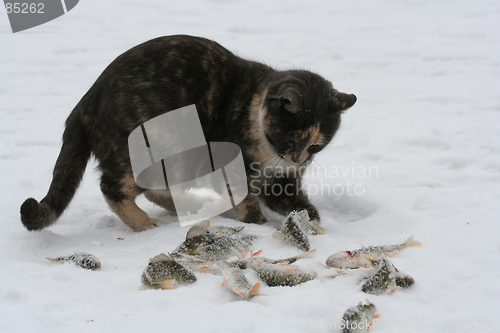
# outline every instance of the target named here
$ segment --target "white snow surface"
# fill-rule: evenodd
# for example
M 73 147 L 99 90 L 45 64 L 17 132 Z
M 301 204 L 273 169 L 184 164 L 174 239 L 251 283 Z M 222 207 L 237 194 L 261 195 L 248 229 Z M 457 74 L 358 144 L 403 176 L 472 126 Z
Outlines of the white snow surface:
M 500 204 L 500 1 L 491 1 L 207 1 L 86 1 L 60 18 L 30 30 L 12 34 L 5 11 L 0 9 L 0 225 L 0 332 L 341 332 L 334 327 L 348 308 L 367 298 L 377 306 L 380 319 L 372 332 L 499 332 Z M 314 258 L 298 261 L 299 266 L 317 267 L 336 251 L 357 249 L 362 246 L 401 243 L 411 235 L 424 246 L 405 250 L 392 259 L 397 268 L 414 277 L 413 287 L 387 295 L 377 296 L 362 294 L 356 274 L 314 280 L 295 287 L 261 287 L 264 294 L 245 302 L 221 287 L 223 277 L 200 273 L 195 284 L 173 290 L 141 290 L 140 276 L 150 257 L 173 250 L 184 240 L 187 228 L 181 228 L 175 217 L 141 198 L 137 201 L 150 215 L 164 222 L 157 229 L 134 233 L 109 210 L 100 192 L 95 160 L 90 162 L 76 197 L 57 223 L 42 231 L 28 232 L 20 222 L 19 207 L 28 196 L 41 200 L 49 188 L 52 169 L 59 153 L 65 118 L 105 68 L 119 54 L 140 43 L 162 35 L 186 34 L 211 38 L 242 57 L 264 62 L 278 69 L 302 68 L 316 72 L 331 81 L 339 91 L 357 94 L 358 103 L 344 114 L 341 128 L 328 149 L 318 154 L 314 167 L 332 171 L 327 175 L 306 178 L 312 192 L 320 185 L 323 190 L 311 194 L 312 202 L 318 207 L 326 234 L 310 237 L 311 248 L 318 249 Z M 245 231 L 262 236 L 253 250 L 263 249 L 262 255 L 273 259 L 300 254 L 299 250 L 273 239 L 271 226 L 247 225 L 229 218 L 213 217 L 212 225 L 245 226 Z M 102 259 L 101 271 L 88 271 L 70 264 L 54 265 L 44 258 L 70 254 L 78 250 L 91 253 Z M 258 276 L 250 271 L 245 273 L 252 284 L 258 281 Z M 268 217 L 280 222 L 285 218 L 267 211 Z

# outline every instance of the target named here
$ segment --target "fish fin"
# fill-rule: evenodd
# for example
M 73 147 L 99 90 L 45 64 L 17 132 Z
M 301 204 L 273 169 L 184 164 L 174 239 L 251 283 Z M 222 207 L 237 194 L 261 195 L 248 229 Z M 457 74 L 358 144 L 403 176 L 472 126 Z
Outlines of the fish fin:
M 206 227 L 199 224 L 191 227 L 188 231 L 186 235 L 186 240 L 188 240 L 195 237 L 206 235 L 208 231 Z
M 261 284 L 260 282 L 256 282 L 249 292 L 249 295 L 253 297 L 253 296 L 260 295 L 264 295 L 259 292 L 260 290 Z M 265 296 L 267 296 L 266 294 Z
M 414 240 L 412 235 L 402 244 L 406 246 L 404 247 L 417 246 L 421 246 L 423 245 L 419 242 Z
M 245 254 L 240 253 L 237 249 L 233 247 L 232 249 L 231 247 L 231 253 L 237 257 L 239 259 L 243 259 L 244 255 Z
M 380 314 L 376 314 L 375 316 L 374 314 L 374 319 L 380 318 L 382 316 Z
M 314 228 L 312 229 L 314 229 L 312 233 L 314 235 L 321 235 L 326 233 L 326 231 L 324 228 L 320 226 L 318 221 L 314 220 L 309 220 L 308 223 L 310 223 Z
M 297 267 L 289 264 L 280 263 L 281 267 L 286 271 L 297 271 L 298 269 Z
M 393 293 L 398 290 L 403 288 L 400 287 L 398 286 L 394 288 L 388 293 Z
M 53 263 L 57 262 L 56 261 L 56 259 L 47 257 L 45 257 L 46 259 Z
M 262 249 L 254 253 L 253 252 L 252 250 L 251 252 L 251 257 L 258 256 L 261 254 L 262 250 Z
M 205 220 L 203 221 L 199 224 L 198 225 L 198 226 L 205 227 L 210 227 L 210 222 L 209 220 Z
M 395 251 L 390 253 L 385 253 L 385 255 L 391 257 L 389 256 L 393 256 L 399 254 L 399 251 Z
M 234 227 L 234 229 L 238 232 L 242 231 L 245 227 L 246 226 L 240 226 L 238 227 Z
M 241 294 L 242 292 L 242 290 L 241 290 L 236 287 L 235 286 L 232 290 L 233 292 L 237 294 Z
M 367 256 L 361 253 L 362 254 L 360 254 L 369 267 L 373 269 L 375 268 L 375 266 L 372 259 L 371 260 L 371 256 Z
M 200 270 L 210 270 L 210 267 L 206 266 L 202 266 L 197 268 Z
M 157 283 L 159 284 L 161 289 L 175 289 L 174 285 L 176 284 L 176 280 L 174 279 L 170 279 Z
M 203 260 L 194 256 L 183 253 L 177 253 L 180 255 L 188 259 L 190 259 L 197 262 L 203 263 L 206 261 L 204 260 Z
M 314 249 L 309 251 L 308 251 L 304 253 L 301 256 L 300 254 L 300 259 L 308 258 L 312 258 L 314 255 L 316 251 L 316 249 Z
M 282 233 L 281 231 L 277 231 L 273 233 L 272 236 L 274 238 L 284 242 L 286 241 L 285 237 Z
M 224 288 L 226 285 L 226 280 L 224 280 L 221 286 L 221 288 Z

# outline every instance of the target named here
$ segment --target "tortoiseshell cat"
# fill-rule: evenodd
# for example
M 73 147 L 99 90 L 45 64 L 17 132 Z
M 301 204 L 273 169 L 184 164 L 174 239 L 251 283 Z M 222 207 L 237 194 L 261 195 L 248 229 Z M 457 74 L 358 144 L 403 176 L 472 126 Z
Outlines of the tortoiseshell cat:
M 53 179 L 47 194 L 39 203 L 33 198 L 27 199 L 21 207 L 21 220 L 28 230 L 39 230 L 54 223 L 71 201 L 81 180 L 91 153 L 97 160 L 102 174 L 100 187 L 108 204 L 124 223 L 136 231 L 142 231 L 159 225 L 159 221 L 150 217 L 136 205 L 135 198 L 142 193 L 151 201 L 169 210 L 176 211 L 169 191 L 147 190 L 137 186 L 132 173 L 128 147 L 128 137 L 132 130 L 146 121 L 166 112 L 192 104 L 196 105 L 206 140 L 232 142 L 241 148 L 249 181 L 255 177 L 255 167 L 249 167 L 256 162 L 263 166 L 276 165 L 298 167 L 307 166 L 311 159 L 329 143 L 339 128 L 341 112 L 356 103 L 355 95 L 341 93 L 334 89 L 331 83 L 318 75 L 304 70 L 279 71 L 260 63 L 242 59 L 215 42 L 204 38 L 178 35 L 158 38 L 139 45 L 121 55 L 109 65 L 73 110 L 66 122 L 62 147 L 53 172 Z M 319 221 L 319 214 L 301 189 L 300 174 L 289 173 L 280 177 L 264 179 L 258 185 L 262 191 L 255 191 L 255 181 L 249 188 L 249 195 L 234 209 L 242 221 L 252 223 L 264 223 L 267 219 L 262 215 L 259 205 L 260 201 L 276 212 L 286 215 L 292 210 L 307 209 L 311 218 Z M 288 189 L 287 193 L 273 195 L 263 187 L 278 184 Z

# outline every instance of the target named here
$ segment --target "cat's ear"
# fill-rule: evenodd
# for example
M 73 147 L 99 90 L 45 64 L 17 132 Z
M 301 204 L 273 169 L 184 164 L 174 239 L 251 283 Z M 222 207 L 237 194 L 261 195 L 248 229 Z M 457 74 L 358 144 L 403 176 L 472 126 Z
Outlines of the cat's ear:
M 333 101 L 335 106 L 336 111 L 342 111 L 351 107 L 356 103 L 357 99 L 355 95 L 353 94 L 348 94 L 335 91 L 335 93 L 333 97 Z
M 299 110 L 293 101 L 293 98 L 289 97 L 281 96 L 280 98 L 279 96 L 278 106 L 283 109 L 294 114 L 300 111 Z

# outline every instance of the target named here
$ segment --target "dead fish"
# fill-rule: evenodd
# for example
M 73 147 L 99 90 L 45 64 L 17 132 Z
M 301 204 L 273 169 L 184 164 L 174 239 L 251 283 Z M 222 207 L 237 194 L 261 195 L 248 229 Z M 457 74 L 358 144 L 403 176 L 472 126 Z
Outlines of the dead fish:
M 373 268 L 374 268 L 372 261 L 364 255 L 354 251 L 342 251 L 334 254 L 327 258 L 326 263 L 328 267 L 343 269 Z
M 304 231 L 308 234 L 316 235 L 325 234 L 325 229 L 320 226 L 318 221 L 314 220 L 310 220 L 310 218 L 307 210 L 303 210 L 299 211 L 294 211 L 289 214 L 289 218 L 292 213 L 297 220 L 303 230 Z
M 142 275 L 142 283 L 145 287 L 155 289 L 173 289 L 178 285 L 192 284 L 197 281 L 195 275 L 189 270 L 174 260 L 171 255 L 168 255 L 161 253 L 150 260 Z
M 259 281 L 252 286 L 251 284 L 240 269 L 233 267 L 227 266 L 222 270 L 222 274 L 224 277 L 224 281 L 221 287 L 225 287 L 241 297 L 241 298 L 246 300 L 250 299 L 255 296 L 260 295 L 266 295 L 260 293 L 260 289 L 261 285 Z
M 214 238 L 218 238 L 233 235 L 238 233 L 244 229 L 244 226 L 237 227 L 217 226 L 210 226 L 210 220 L 204 220 L 204 221 L 190 228 L 187 233 L 186 238 L 187 239 L 191 238 L 205 234 L 211 234 Z
M 343 333 L 359 333 L 366 332 L 370 327 L 374 319 L 380 316 L 375 314 L 376 310 L 375 305 L 366 300 L 367 304 L 365 306 L 360 302 L 357 306 L 351 307 L 345 312 L 342 319 Z
M 272 237 L 276 238 L 289 244 L 295 246 L 304 251 L 309 251 L 310 248 L 309 241 L 306 234 L 302 229 L 300 222 L 301 218 L 297 212 L 293 212 L 288 215 L 286 222 L 283 225 L 280 230 L 273 233 Z
M 388 292 L 390 293 L 402 288 L 396 284 L 396 279 L 398 275 L 398 271 L 394 266 L 388 259 L 385 258 L 380 260 L 374 260 L 373 263 L 377 270 L 376 273 L 366 278 L 364 283 L 362 286 L 362 291 L 366 293 L 375 294 L 375 295 L 384 293 Z
M 74 262 L 78 266 L 84 268 L 84 269 L 97 270 L 101 268 L 101 264 L 98 258 L 91 254 L 83 252 L 76 252 L 72 255 L 55 258 L 46 257 L 46 259 L 54 263 Z
M 257 260 L 263 262 L 271 264 L 281 264 L 279 263 L 287 264 L 291 264 L 301 259 L 309 258 L 313 258 L 315 251 L 316 253 L 316 249 L 314 249 L 296 256 L 291 257 L 282 259 L 270 259 L 263 257 L 260 256 L 261 250 L 255 253 L 251 252 L 251 257 L 256 257 L 258 256 Z M 240 260 L 243 261 L 245 260 Z
M 237 252 L 244 252 L 253 242 L 258 237 L 254 235 L 240 234 L 240 231 L 245 227 L 234 228 L 221 226 L 211 227 L 208 220 L 190 228 L 187 233 L 185 241 L 171 253 L 176 258 L 180 258 L 181 254 L 196 256 L 204 260 L 215 260 L 226 259 L 232 256 Z
M 268 286 L 294 286 L 317 278 L 317 273 L 311 270 L 287 264 L 271 264 L 252 259 L 248 262 L 247 266 L 253 269 Z
M 367 256 L 382 255 L 390 256 L 396 254 L 400 251 L 408 247 L 415 246 L 419 246 L 423 245 L 419 242 L 414 240 L 412 235 L 406 241 L 400 244 L 392 245 L 370 246 L 361 248 L 352 252 L 361 253 Z

